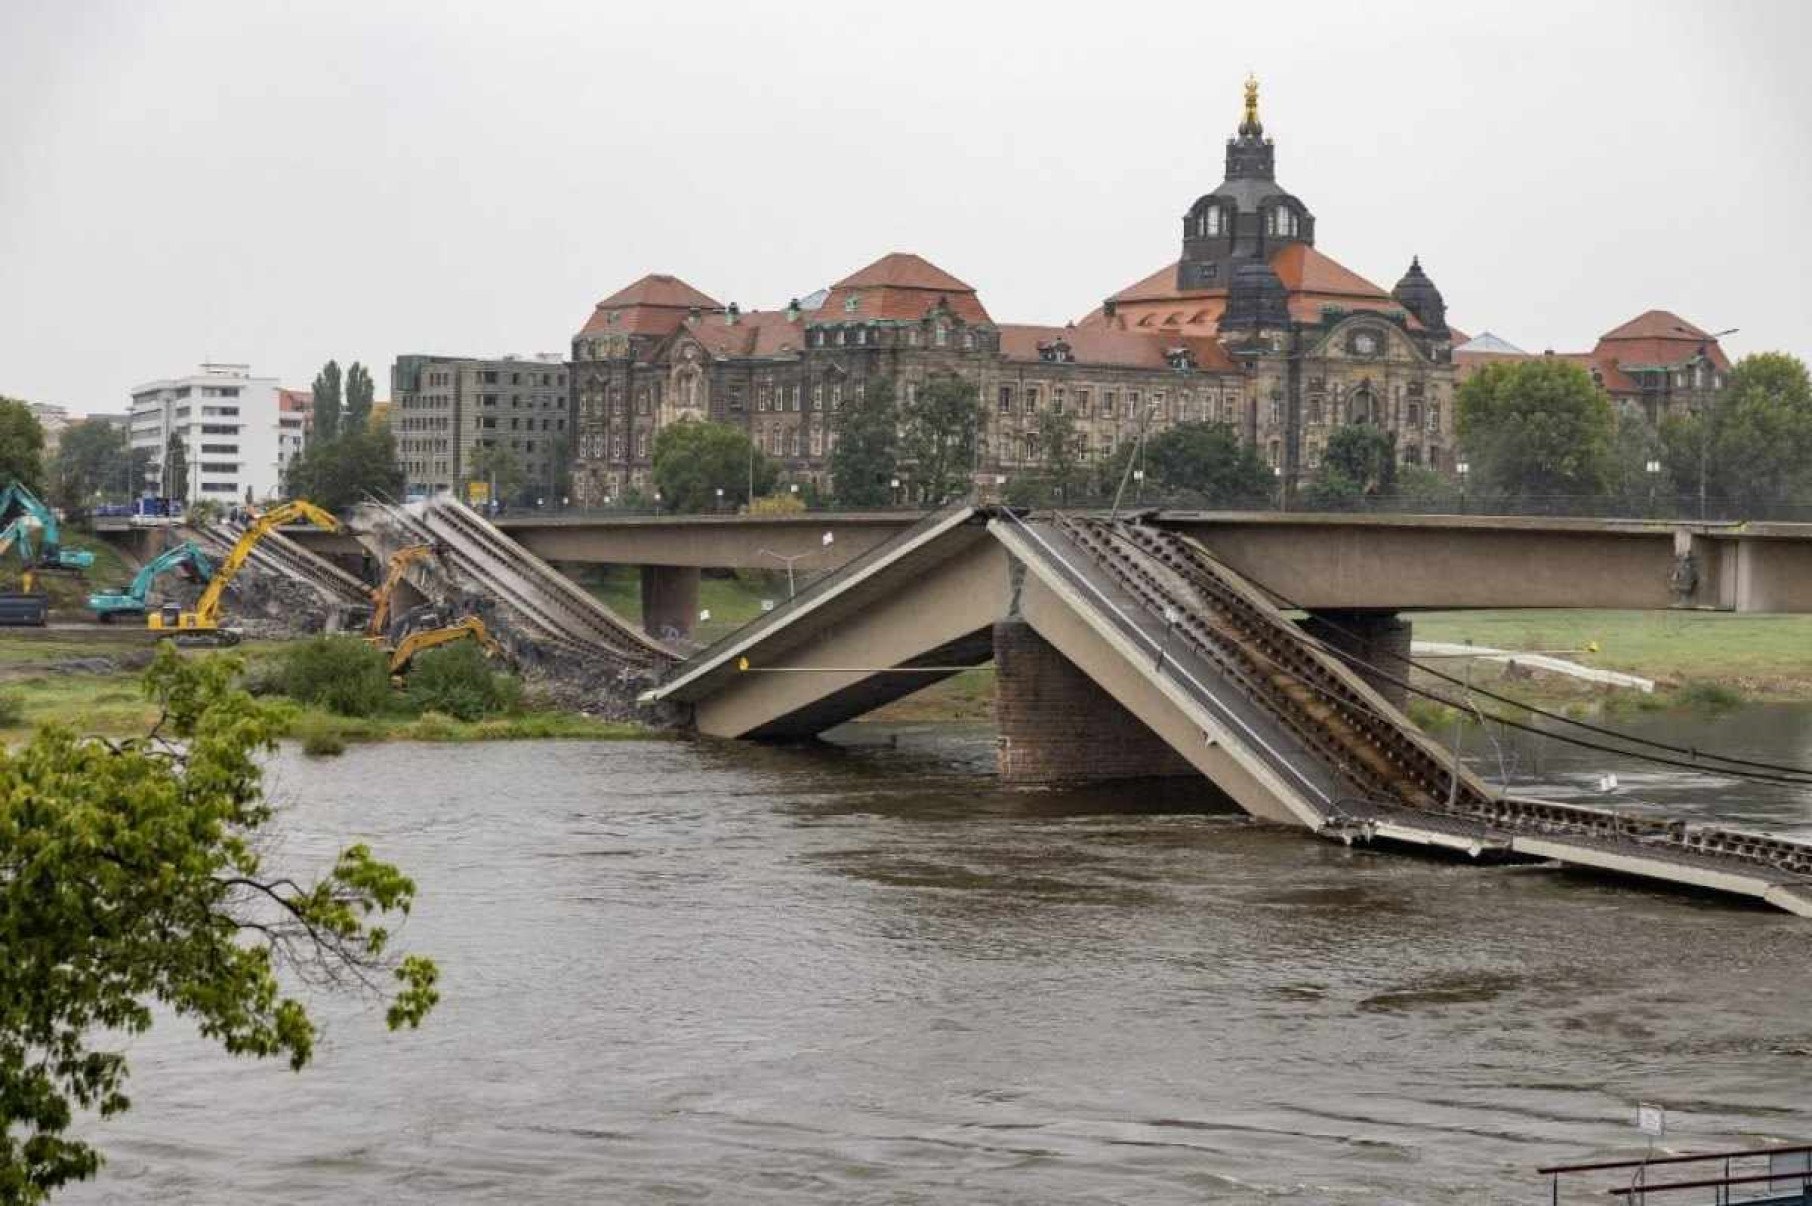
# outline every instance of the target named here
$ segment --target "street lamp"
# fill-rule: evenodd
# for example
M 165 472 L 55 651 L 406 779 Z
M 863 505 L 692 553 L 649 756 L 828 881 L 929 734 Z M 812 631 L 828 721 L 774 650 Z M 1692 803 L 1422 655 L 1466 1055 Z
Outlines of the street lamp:
M 900 501 L 899 494 L 901 486 L 901 480 L 896 476 L 890 479 L 890 488 L 892 505 L 896 506 L 900 505 Z
M 1272 465 L 1272 471 L 1277 483 L 1277 508 L 1280 512 L 1285 509 L 1285 491 L 1283 466 L 1279 465 Z
M 1134 469 L 1133 476 L 1135 487 L 1135 506 L 1139 505 L 1142 501 L 1142 488 L 1145 477 L 1145 473 L 1144 468 L 1140 467 Z
M 1459 478 L 1460 490 L 1460 505 L 1459 509 L 1461 514 L 1466 514 L 1466 491 L 1470 467 L 1468 462 L 1461 460 L 1455 466 Z
M 724 490 L 721 486 L 715 488 L 716 503 L 716 507 L 719 512 L 723 511 Z
M 1656 486 L 1661 468 L 1661 462 L 1657 459 L 1650 458 L 1645 463 L 1645 471 L 1649 485 L 1649 511 L 1651 519 L 1655 516 L 1656 510 L 1655 502 L 1656 496 Z

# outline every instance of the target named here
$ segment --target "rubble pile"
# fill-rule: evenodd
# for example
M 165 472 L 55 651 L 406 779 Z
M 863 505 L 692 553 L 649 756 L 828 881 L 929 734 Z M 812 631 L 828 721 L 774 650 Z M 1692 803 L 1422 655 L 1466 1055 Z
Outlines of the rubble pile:
M 417 508 L 367 504 L 356 510 L 350 527 L 383 564 L 404 547 L 435 541 L 448 543 L 448 555 L 417 560 L 405 572 L 405 581 L 427 601 L 393 617 L 393 630 L 445 623 L 477 614 L 523 678 L 531 694 L 553 706 L 607 719 L 663 723 L 635 703 L 637 694 L 652 682 L 659 665 L 633 664 L 585 639 L 585 634 L 550 632 L 547 612 L 527 614 L 511 600 L 536 597 L 527 574 L 502 583 L 486 573 L 488 563 L 455 542 L 443 540 L 450 534 L 443 526 L 428 527 Z

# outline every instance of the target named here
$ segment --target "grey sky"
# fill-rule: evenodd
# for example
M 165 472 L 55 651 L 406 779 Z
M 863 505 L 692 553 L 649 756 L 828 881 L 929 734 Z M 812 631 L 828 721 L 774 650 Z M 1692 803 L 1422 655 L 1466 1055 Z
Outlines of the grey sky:
M 303 387 L 328 356 L 372 364 L 383 397 L 395 354 L 563 351 L 596 300 L 647 271 L 672 271 L 724 302 L 776 307 L 894 250 L 915 250 L 975 286 L 997 321 L 1063 322 L 1175 257 L 1182 211 L 1218 181 L 1246 70 L 1257 71 L 1281 181 L 1314 210 L 1319 248 L 1387 289 L 1418 252 L 1465 331 L 1492 330 L 1526 348 L 1587 349 L 1602 330 L 1655 306 L 1713 329 L 1741 327 L 1730 349 L 1812 351 L 1812 247 L 1805 210 L 1812 195 L 1812 3 L 1338 4 L 1101 3 L 844 5 L 393 2 L 0 0 L 0 393 L 90 410 L 124 410 L 131 384 L 230 359 Z

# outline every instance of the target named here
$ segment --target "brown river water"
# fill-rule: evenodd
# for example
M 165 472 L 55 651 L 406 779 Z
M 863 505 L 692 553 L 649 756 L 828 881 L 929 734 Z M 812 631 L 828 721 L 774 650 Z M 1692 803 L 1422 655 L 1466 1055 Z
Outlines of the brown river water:
M 66 1194 L 66 1202 L 491 1203 L 1546 1203 L 1537 1164 L 1639 1152 L 1631 1114 L 1639 1099 L 1669 1107 L 1669 1148 L 1694 1149 L 1767 1138 L 1812 1140 L 1812 924 L 1783 914 L 1533 868 L 1492 869 L 1346 848 L 1191 807 L 1150 789 L 1003 790 L 990 775 L 992 733 L 975 728 L 857 726 L 843 747 L 776 749 L 673 742 L 365 746 L 319 762 L 285 751 L 270 778 L 286 808 L 279 862 L 316 866 L 339 839 L 363 837 L 416 875 L 422 895 L 406 939 L 442 959 L 445 1003 L 420 1033 L 388 1036 L 374 1007 L 323 1000 L 326 1035 L 307 1072 L 227 1057 L 169 1018 L 132 1046 L 131 1113 L 88 1129 L 110 1158 L 100 1180 Z M 1481 745 L 1479 769 L 1583 799 L 1601 769 L 1619 770 L 1619 799 L 1812 833 L 1812 796 L 1726 781 L 1655 776 L 1590 755 Z M 1645 717 L 1636 724 L 1674 739 L 1812 762 L 1812 713 L 1749 707 L 1720 718 Z

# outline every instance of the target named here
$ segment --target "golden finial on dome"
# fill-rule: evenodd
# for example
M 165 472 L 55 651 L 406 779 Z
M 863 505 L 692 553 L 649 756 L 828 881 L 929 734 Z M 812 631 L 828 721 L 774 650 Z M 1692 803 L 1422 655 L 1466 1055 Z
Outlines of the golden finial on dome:
M 1250 125 L 1258 125 L 1258 92 L 1259 86 L 1255 75 L 1249 72 L 1244 85 L 1244 123 Z

